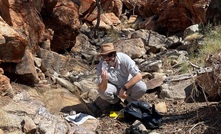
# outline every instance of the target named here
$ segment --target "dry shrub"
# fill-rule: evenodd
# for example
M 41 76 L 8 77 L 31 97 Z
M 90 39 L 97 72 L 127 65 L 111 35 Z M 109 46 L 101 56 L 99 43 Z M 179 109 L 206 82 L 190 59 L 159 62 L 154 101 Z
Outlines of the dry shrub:
M 208 66 L 213 67 L 213 71 L 211 72 L 204 73 L 199 75 L 196 80 L 197 83 L 203 90 L 208 96 L 209 99 L 217 99 L 221 98 L 221 65 L 221 52 L 217 53 L 219 54 L 212 55 L 206 59 L 206 66 Z

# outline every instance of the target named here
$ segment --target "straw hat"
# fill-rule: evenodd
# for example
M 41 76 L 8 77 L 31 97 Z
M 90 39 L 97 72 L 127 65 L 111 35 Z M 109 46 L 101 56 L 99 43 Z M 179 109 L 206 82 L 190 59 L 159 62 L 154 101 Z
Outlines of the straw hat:
M 100 53 L 98 54 L 99 56 L 108 54 L 112 52 L 116 52 L 116 50 L 113 44 L 114 43 L 106 43 L 101 45 Z

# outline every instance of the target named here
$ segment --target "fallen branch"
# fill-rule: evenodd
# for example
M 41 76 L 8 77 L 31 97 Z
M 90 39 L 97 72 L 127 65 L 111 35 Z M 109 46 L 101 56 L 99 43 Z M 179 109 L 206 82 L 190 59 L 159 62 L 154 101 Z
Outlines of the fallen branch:
M 204 124 L 204 122 L 199 122 L 196 124 L 191 128 L 190 127 L 189 134 L 191 134 L 191 132 L 196 126 Z
M 174 76 L 170 76 L 165 79 L 165 82 L 173 82 L 183 80 L 192 78 L 197 76 L 197 74 L 195 73 L 190 73 L 186 74 L 183 74 Z
M 173 82 L 182 80 L 189 79 L 193 78 L 200 74 L 209 73 L 213 71 L 213 70 L 218 68 L 220 66 L 214 66 L 216 67 L 211 67 L 201 68 L 197 70 L 192 72 L 193 73 L 188 73 L 174 76 L 170 76 L 165 79 L 165 82 Z
M 101 9 L 100 1 L 98 0 L 96 0 L 96 4 L 98 12 L 97 18 L 97 22 L 95 27 L 94 30 L 94 37 L 97 38 L 98 36 L 98 31 L 100 23 Z
M 196 65 L 190 62 L 188 63 L 193 67 L 199 69 L 203 67 L 201 67 Z

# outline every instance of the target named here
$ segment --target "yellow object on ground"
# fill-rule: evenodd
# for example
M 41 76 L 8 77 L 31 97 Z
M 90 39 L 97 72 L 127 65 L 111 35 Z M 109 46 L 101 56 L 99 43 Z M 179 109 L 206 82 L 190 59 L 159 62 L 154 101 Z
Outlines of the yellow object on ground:
M 110 117 L 112 118 L 116 118 L 118 115 L 118 118 L 124 118 L 124 114 L 123 113 L 119 113 L 119 111 L 110 111 Z

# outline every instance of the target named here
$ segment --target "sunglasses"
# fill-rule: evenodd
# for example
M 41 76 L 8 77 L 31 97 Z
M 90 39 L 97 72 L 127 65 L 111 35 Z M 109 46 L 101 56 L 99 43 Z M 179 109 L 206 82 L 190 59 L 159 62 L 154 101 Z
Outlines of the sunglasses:
M 104 59 L 113 57 L 115 54 L 115 52 L 111 52 L 113 53 L 110 53 L 106 55 L 102 55 L 103 60 Z

